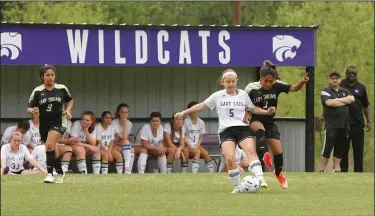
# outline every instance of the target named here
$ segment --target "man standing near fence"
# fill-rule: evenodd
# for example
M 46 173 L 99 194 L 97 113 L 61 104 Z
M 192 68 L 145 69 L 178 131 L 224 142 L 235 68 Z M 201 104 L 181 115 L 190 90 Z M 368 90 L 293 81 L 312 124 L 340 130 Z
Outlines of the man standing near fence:
M 323 112 L 325 123 L 325 139 L 321 153 L 322 155 L 320 172 L 326 172 L 331 152 L 334 146 L 333 159 L 333 172 L 340 172 L 340 162 L 343 155 L 343 149 L 344 149 L 348 134 L 348 129 L 349 125 L 348 121 L 349 115 L 349 109 L 348 104 L 354 103 L 355 99 L 347 89 L 340 87 L 341 77 L 339 72 L 335 71 L 329 74 L 329 86 L 325 88 L 321 91 L 321 99 L 323 108 Z
M 350 92 L 355 98 L 355 102 L 349 106 L 349 136 L 346 144 L 344 148 L 344 154 L 341 161 L 341 172 L 348 172 L 348 156 L 350 145 L 350 140 L 352 143 L 353 154 L 354 162 L 354 172 L 363 172 L 363 163 L 364 141 L 364 131 L 365 129 L 368 133 L 371 129 L 371 121 L 369 111 L 369 102 L 366 89 L 364 85 L 357 81 L 357 76 L 358 72 L 356 67 L 350 65 L 346 70 L 346 78 L 341 82 L 340 86 L 350 91 Z M 363 108 L 366 119 L 366 123 L 365 125 L 363 114 Z

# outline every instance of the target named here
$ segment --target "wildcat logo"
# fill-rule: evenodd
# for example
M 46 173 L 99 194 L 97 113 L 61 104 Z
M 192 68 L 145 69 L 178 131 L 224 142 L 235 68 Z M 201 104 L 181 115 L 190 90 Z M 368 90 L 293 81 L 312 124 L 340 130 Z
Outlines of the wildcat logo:
M 5 32 L 1 33 L 1 57 L 5 56 L 11 59 L 12 60 L 14 60 L 18 58 L 20 51 L 22 51 L 22 36 L 16 32 Z
M 296 55 L 296 50 L 300 47 L 301 43 L 301 41 L 289 35 L 277 35 L 273 37 L 273 52 L 275 55 L 277 60 L 281 62 L 285 61 L 288 57 L 289 58 L 293 59 Z

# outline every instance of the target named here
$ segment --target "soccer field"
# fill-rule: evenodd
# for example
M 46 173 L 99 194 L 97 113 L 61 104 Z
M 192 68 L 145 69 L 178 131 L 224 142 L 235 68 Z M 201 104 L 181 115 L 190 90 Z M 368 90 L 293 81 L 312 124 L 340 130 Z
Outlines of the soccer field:
M 43 184 L 44 176 L 1 176 L 1 215 L 67 215 L 71 216 L 76 215 L 180 215 L 302 215 L 374 215 L 374 173 L 359 174 L 349 173 L 286 173 L 289 183 L 289 189 L 283 191 L 271 173 L 266 173 L 266 179 L 269 185 L 269 189 L 262 189 L 256 194 L 230 194 L 233 187 L 226 173 L 202 173 L 194 174 L 190 173 L 182 174 L 178 173 L 166 175 L 161 174 L 129 175 L 88 175 L 68 174 L 63 184 Z

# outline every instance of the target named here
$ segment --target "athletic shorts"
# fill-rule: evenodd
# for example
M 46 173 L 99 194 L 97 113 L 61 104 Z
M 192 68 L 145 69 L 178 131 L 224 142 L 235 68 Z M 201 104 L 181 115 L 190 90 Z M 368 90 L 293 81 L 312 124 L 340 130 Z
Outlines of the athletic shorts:
M 39 128 L 40 135 L 41 137 L 41 141 L 46 142 L 48 136 L 48 132 L 52 130 L 59 132 L 62 135 L 62 137 L 67 129 L 66 125 L 63 125 L 61 120 L 59 121 L 53 121 L 41 122 Z
M 349 133 L 347 129 L 343 128 L 326 128 L 324 134 L 325 132 L 325 138 L 321 154 L 322 154 L 322 156 L 326 158 L 329 158 L 334 146 L 333 156 L 340 159 L 342 158 L 344 150 L 344 146 L 347 141 L 347 138 Z
M 236 145 L 238 145 L 244 140 L 248 138 L 254 138 L 254 134 L 251 131 L 248 126 L 232 126 L 234 127 L 229 127 L 220 133 L 219 134 L 219 144 L 221 148 L 221 144 L 226 141 L 231 141 L 235 142 Z
M 273 139 L 280 140 L 280 134 L 277 125 L 276 126 L 275 122 L 271 122 L 265 123 L 261 121 L 258 122 L 262 123 L 265 129 L 265 137 L 268 138 Z M 251 119 L 250 123 L 254 122 L 259 120 L 253 120 Z
M 23 173 L 21 172 L 25 171 L 23 169 L 18 171 L 10 171 L 9 167 L 5 167 L 3 171 L 3 175 L 9 174 L 9 172 L 14 175 L 19 175 Z

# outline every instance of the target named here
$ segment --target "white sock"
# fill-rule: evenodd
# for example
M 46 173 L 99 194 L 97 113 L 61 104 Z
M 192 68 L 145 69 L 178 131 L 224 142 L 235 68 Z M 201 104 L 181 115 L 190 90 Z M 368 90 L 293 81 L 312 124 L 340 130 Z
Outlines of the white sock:
M 70 161 L 62 161 L 61 164 L 63 172 L 63 173 L 67 173 L 68 172 L 69 162 Z
M 160 171 L 160 173 L 166 173 L 167 171 L 167 159 L 165 155 L 163 156 L 158 157 L 158 163 Z
M 167 163 L 167 173 L 172 173 L 172 169 L 173 165 L 172 163 Z
M 134 152 L 131 153 L 131 158 L 129 168 L 132 172 L 134 160 L 134 156 L 135 156 Z
M 94 174 L 100 174 L 101 161 L 99 160 L 92 160 L 93 175 Z
M 264 179 L 261 163 L 259 160 L 255 160 L 251 162 L 248 168 L 248 171 L 252 173 L 260 180 L 264 180 Z
M 78 160 L 76 161 L 78 170 L 81 174 L 87 174 L 87 171 L 86 160 L 84 159 L 80 160 Z
M 199 160 L 193 160 L 192 163 L 192 173 L 197 173 L 199 169 L 199 162 L 200 164 Z
M 102 162 L 101 167 L 102 174 L 108 174 L 108 163 L 103 163 Z
M 214 171 L 214 166 L 212 162 L 212 160 L 205 162 L 207 169 L 208 167 L 209 172 L 213 173 Z
M 188 168 L 188 163 L 182 163 L 181 165 L 181 169 L 182 173 L 186 173 Z
M 117 174 L 122 174 L 123 172 L 123 162 L 116 162 L 116 166 Z
M 131 156 L 132 151 L 131 153 L 132 148 L 130 144 L 124 144 L 122 149 L 123 149 L 124 166 L 125 167 L 129 168 L 130 164 Z
M 234 186 L 239 186 L 241 184 L 241 180 L 240 171 L 238 168 L 233 170 L 228 170 L 228 173 L 229 177 L 231 180 Z
M 138 173 L 143 174 L 144 174 L 145 169 L 147 161 L 148 155 L 149 154 L 141 153 L 138 159 Z

